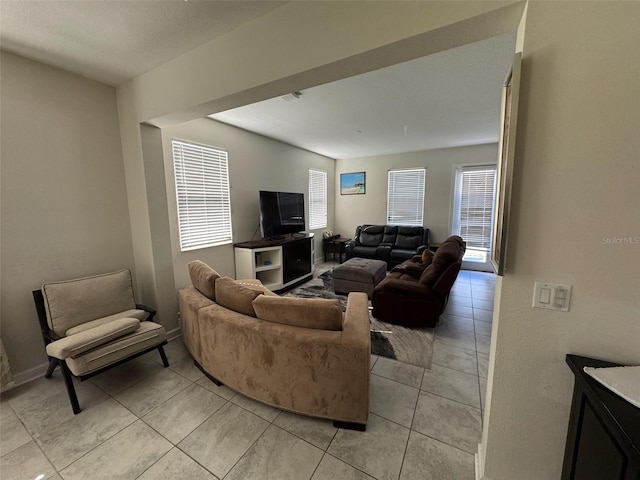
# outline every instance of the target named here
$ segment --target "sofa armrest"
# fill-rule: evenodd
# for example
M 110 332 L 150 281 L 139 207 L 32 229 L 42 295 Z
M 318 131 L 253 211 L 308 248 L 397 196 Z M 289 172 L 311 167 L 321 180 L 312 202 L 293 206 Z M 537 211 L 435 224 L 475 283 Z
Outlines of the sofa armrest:
M 384 293 L 385 292 L 400 292 L 406 294 L 414 295 L 429 296 L 434 294 L 432 290 L 429 286 L 423 284 L 418 281 L 403 280 L 395 278 L 387 278 L 375 287 L 374 292 Z
M 67 358 L 77 356 L 87 351 L 110 342 L 118 338 L 133 332 L 140 328 L 140 320 L 133 318 L 121 318 L 110 322 L 60 339 L 46 345 L 46 351 L 49 356 L 63 360 Z
M 146 311 L 149 315 L 146 320 L 149 321 L 153 321 L 153 319 L 156 313 L 156 310 L 150 307 L 143 304 L 140 304 L 136 303 L 136 307 L 137 309 Z
M 369 318 L 368 299 L 367 294 L 362 292 L 353 292 L 348 295 L 346 311 L 345 312 L 343 326 L 343 344 L 356 345 L 361 345 L 370 350 Z
M 412 263 L 407 261 L 406 261 L 399 265 L 396 265 L 391 271 L 391 273 L 398 272 L 398 273 L 410 275 L 416 279 L 419 279 L 426 267 L 427 266 L 422 264 L 412 259 Z M 420 258 L 420 256 L 416 256 L 414 257 Z

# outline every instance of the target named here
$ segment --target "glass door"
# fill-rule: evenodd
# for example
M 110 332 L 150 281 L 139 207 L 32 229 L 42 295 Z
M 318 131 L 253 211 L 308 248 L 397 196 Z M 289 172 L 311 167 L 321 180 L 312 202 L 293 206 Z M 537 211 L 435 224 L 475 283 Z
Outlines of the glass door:
M 496 165 L 484 165 L 482 166 L 457 166 L 455 172 L 455 183 L 453 205 L 452 234 L 461 236 L 466 243 L 466 249 L 462 269 L 495 272 L 490 262 L 491 254 L 491 243 L 495 197 Z

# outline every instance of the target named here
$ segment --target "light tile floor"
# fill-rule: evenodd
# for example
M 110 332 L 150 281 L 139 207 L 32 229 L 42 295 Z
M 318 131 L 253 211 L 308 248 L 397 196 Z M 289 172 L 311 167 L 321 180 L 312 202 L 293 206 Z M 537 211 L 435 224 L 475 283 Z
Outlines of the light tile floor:
M 481 439 L 481 420 L 484 403 L 495 277 L 489 274 L 464 271 L 458 277 L 440 325 L 435 328 L 434 357 L 431 371 L 380 357 L 371 357 L 370 415 L 366 433 L 334 428 L 331 422 L 292 414 L 255 402 L 224 387 L 217 387 L 195 368 L 179 337 L 166 347 L 171 367 L 164 370 L 156 353 L 149 354 L 76 386 L 83 412 L 73 416 L 59 371 L 49 380 L 41 378 L 6 393 L 0 401 L 0 476 L 3 480 L 16 479 L 184 479 L 401 480 L 421 479 L 472 480 L 474 476 L 474 454 Z

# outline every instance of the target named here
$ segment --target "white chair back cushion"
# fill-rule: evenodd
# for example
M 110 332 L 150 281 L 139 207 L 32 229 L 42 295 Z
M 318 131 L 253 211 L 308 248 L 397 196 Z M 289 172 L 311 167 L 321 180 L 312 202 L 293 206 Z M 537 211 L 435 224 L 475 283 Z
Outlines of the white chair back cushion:
M 80 324 L 135 308 L 131 275 L 130 270 L 126 269 L 116 272 L 60 282 L 47 283 L 42 286 L 42 290 L 49 327 L 59 335 L 64 336 L 67 330 Z

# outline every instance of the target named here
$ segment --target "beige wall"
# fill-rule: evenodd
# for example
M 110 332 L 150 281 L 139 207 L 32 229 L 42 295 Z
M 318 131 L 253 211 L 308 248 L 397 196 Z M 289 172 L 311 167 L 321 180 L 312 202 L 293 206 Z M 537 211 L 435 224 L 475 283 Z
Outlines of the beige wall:
M 171 304 L 163 305 L 164 300 L 176 294 L 166 282 L 166 273 L 172 269 L 171 255 L 167 253 L 166 245 L 156 245 L 153 232 L 161 229 L 167 214 L 157 210 L 164 208 L 166 194 L 157 190 L 159 172 L 148 163 L 158 149 L 143 141 L 151 136 L 140 127 L 141 122 L 163 127 L 201 117 L 207 114 L 288 93 L 486 38 L 516 29 L 523 6 L 514 2 L 445 2 L 289 2 L 269 13 L 183 55 L 145 74 L 118 88 L 117 95 L 136 271 L 142 299 L 158 306 L 159 322 L 174 322 L 175 310 Z
M 258 190 L 299 192 L 304 194 L 306 204 L 308 200 L 308 168 L 315 168 L 327 172 L 328 196 L 328 229 L 333 225 L 335 160 L 294 147 L 209 119 L 200 119 L 162 129 L 167 196 L 172 254 L 176 288 L 182 288 L 190 283 L 186 264 L 197 258 L 209 264 L 221 274 L 235 277 L 234 253 L 232 244 L 184 252 L 180 251 L 177 223 L 177 214 L 171 143 L 173 138 L 209 145 L 228 151 L 231 194 L 233 241 L 238 242 L 261 238 L 260 231 L 255 232 L 259 225 Z M 321 256 L 321 232 L 326 229 L 314 230 L 316 259 Z M 305 207 L 308 221 L 308 203 Z
M 30 371 L 47 361 L 31 294 L 45 282 L 134 267 L 122 155 L 114 88 L 7 53 L 2 52 L 1 84 L 2 172 L 1 182 L 2 228 L 1 236 L 2 336 L 17 382 L 35 374 L 40 375 L 42 370 Z
M 640 4 L 636 2 L 534 2 L 529 5 L 523 51 L 523 73 L 516 158 L 512 222 L 508 248 L 507 274 L 503 277 L 499 308 L 499 323 L 492 348 L 493 378 L 489 420 L 485 428 L 486 476 L 492 480 L 513 479 L 528 480 L 559 479 L 574 378 L 563 360 L 567 352 L 624 363 L 640 364 L 640 216 L 638 194 L 640 190 L 640 137 L 637 130 L 640 123 L 640 56 L 638 27 Z M 534 281 L 569 283 L 574 287 L 569 313 L 530 308 Z
M 433 150 L 410 153 L 344 160 L 336 160 L 336 184 L 336 225 L 334 231 L 348 237 L 353 237 L 356 226 L 364 224 L 386 224 L 387 192 L 387 172 L 391 169 L 418 167 L 426 167 L 424 219 L 424 226 L 430 228 L 431 242 L 443 242 L 450 234 L 451 204 L 455 165 L 484 165 L 495 164 L 497 159 L 497 144 L 484 145 Z M 366 171 L 366 195 L 340 195 L 339 180 L 341 173 Z

